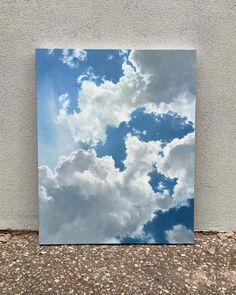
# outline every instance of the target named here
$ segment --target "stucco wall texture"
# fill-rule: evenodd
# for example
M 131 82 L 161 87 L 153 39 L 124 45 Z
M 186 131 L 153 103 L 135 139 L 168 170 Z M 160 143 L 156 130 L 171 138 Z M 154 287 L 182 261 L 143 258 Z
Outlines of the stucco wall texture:
M 37 164 L 35 70 L 34 51 L 36 47 L 106 48 L 131 48 L 180 49 L 197 48 L 197 96 L 196 129 L 195 220 L 195 230 L 236 230 L 236 49 L 236 2 L 224 0 L 206 1 L 202 0 L 180 1 L 145 0 L 129 1 L 108 0 L 98 1 L 85 0 L 73 1 L 59 0 L 26 1 L 1 0 L 0 5 L 1 16 L 0 25 L 0 138 L 0 229 L 10 228 L 17 229 L 38 229 L 37 192 Z

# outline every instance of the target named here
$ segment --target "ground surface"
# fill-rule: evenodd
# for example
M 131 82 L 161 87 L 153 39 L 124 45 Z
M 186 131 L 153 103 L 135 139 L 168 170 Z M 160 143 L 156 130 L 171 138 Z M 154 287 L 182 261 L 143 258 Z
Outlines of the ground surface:
M 236 294 L 236 234 L 231 233 L 224 235 L 196 233 L 196 245 L 131 245 L 123 246 L 119 245 L 111 246 L 38 246 L 38 233 L 11 232 L 12 236 L 5 233 L 0 233 L 0 294 L 112 294 L 216 294 Z

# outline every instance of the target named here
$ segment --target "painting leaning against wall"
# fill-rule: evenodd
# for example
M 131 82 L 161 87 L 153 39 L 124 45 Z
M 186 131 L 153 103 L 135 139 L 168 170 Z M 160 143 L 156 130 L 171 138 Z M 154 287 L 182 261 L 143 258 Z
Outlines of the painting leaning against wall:
M 36 49 L 37 108 L 38 128 L 39 220 L 39 243 L 44 244 L 157 243 L 193 243 L 194 209 L 194 151 L 195 129 L 195 82 L 196 50 L 152 50 Z

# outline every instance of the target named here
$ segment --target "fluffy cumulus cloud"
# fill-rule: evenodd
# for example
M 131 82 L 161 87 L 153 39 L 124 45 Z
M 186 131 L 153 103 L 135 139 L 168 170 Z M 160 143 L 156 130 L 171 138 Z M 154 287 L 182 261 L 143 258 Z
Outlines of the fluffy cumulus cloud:
M 164 157 L 161 157 L 157 162 L 158 171 L 159 171 L 167 177 L 172 179 L 177 177 L 177 185 L 175 185 L 173 199 L 173 204 L 177 207 L 181 205 L 187 205 L 187 199 L 193 198 L 194 190 L 194 151 L 195 137 L 194 133 L 190 133 L 181 139 L 174 139 L 171 143 L 164 147 L 163 151 Z
M 81 90 L 79 91 L 78 104 L 81 112 L 75 112 L 71 114 L 67 113 L 65 108 L 62 104 L 62 110 L 57 119 L 58 123 L 67 124 L 73 135 L 75 141 L 77 142 L 81 141 L 90 143 L 91 142 L 96 143 L 100 140 L 104 141 L 106 138 L 106 130 L 107 126 L 118 126 L 120 122 L 128 120 L 130 113 L 134 110 L 136 105 L 135 100 L 137 95 L 140 90 L 140 81 L 136 73 L 132 67 L 125 62 L 122 67 L 123 67 L 124 74 L 116 84 L 110 81 L 105 81 L 98 87 L 94 81 L 84 81 L 81 86 Z
M 192 197 L 190 190 L 183 191 L 183 187 L 188 185 L 191 172 L 191 167 L 179 165 L 183 158 L 188 156 L 189 151 L 187 146 L 191 144 L 190 135 L 169 144 L 163 149 L 159 141 L 141 142 L 136 136 L 127 136 L 126 141 L 127 157 L 124 162 L 126 169 L 121 172 L 115 167 L 112 157 L 108 156 L 98 158 L 94 149 L 85 150 L 79 149 L 71 153 L 68 157 L 61 156 L 54 173 L 47 167 L 43 166 L 39 168 L 40 218 L 40 240 L 49 243 L 59 243 L 64 240 L 70 243 L 95 243 L 118 242 L 118 238 L 128 236 L 136 238 L 143 235 L 143 225 L 154 217 L 154 212 L 160 210 L 167 210 L 175 205 L 179 206 Z M 167 190 L 162 193 L 155 193 L 149 183 L 150 178 L 149 173 L 153 167 L 153 163 L 160 163 L 159 169 L 172 177 L 179 177 L 179 181 L 171 197 Z M 170 167 L 170 160 L 175 155 L 174 163 Z M 159 154 L 162 149 L 164 153 L 164 157 Z
M 128 63 L 125 57 L 122 67 L 124 73 L 117 84 L 110 81 L 105 81 L 100 85 L 95 84 L 96 79 L 86 79 L 86 75 L 83 75 L 78 78 L 78 82 L 81 83 L 81 88 L 78 94 L 78 104 L 80 112 L 69 113 L 63 112 L 63 116 L 58 115 L 58 122 L 68 125 L 76 142 L 82 141 L 96 144 L 99 140 L 104 141 L 106 138 L 106 130 L 107 126 L 111 126 L 118 127 L 121 122 L 127 120 L 132 112 L 138 107 L 146 107 L 147 112 L 152 112 L 161 113 L 171 111 L 187 117 L 190 121 L 194 122 L 195 112 L 195 98 L 194 79 L 195 71 L 194 67 L 195 63 L 195 51 L 157 51 L 144 50 L 140 51 L 132 51 L 130 60 L 133 64 L 133 66 Z M 70 54 L 70 59 L 74 56 Z M 65 55 L 67 58 L 67 50 Z
M 164 201 L 162 196 L 156 196 L 149 185 L 147 172 L 151 169 L 152 163 L 140 159 L 139 163 L 134 155 L 142 152 L 143 146 L 136 150 L 135 144 L 139 141 L 135 138 L 127 138 L 127 148 L 131 154 L 126 159 L 127 170 L 123 173 L 116 169 L 112 157 L 107 156 L 98 159 L 93 149 L 87 151 L 80 149 L 73 152 L 67 157 L 61 157 L 54 173 L 46 166 L 40 167 L 39 171 L 41 217 L 40 226 L 40 239 L 45 242 L 56 243 L 65 240 L 69 243 L 81 242 L 94 243 L 104 243 L 126 235 L 140 235 L 142 225 L 153 217 L 153 209 L 161 207 Z M 151 151 L 154 148 L 150 146 Z M 157 144 L 153 143 L 157 148 Z
M 183 243 L 187 243 L 185 244 L 191 243 L 193 242 L 194 236 L 193 231 L 180 224 L 174 226 L 172 226 L 174 227 L 170 230 L 165 231 L 167 241 L 170 243 L 174 244 Z

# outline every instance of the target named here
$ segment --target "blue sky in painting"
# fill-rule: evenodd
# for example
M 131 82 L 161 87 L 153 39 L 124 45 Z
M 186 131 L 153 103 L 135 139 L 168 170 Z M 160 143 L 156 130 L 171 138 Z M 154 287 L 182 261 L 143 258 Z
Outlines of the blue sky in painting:
M 181 138 L 189 133 L 194 132 L 193 123 L 188 121 L 187 118 L 181 117 L 174 113 L 169 112 L 163 115 L 156 115 L 152 113 L 145 113 L 145 108 L 137 108 L 130 116 L 130 122 L 121 122 L 118 128 L 115 128 L 111 126 L 108 126 L 107 131 L 107 138 L 105 142 L 99 142 L 96 148 L 97 155 L 100 156 L 111 155 L 115 162 L 115 166 L 121 170 L 121 171 L 125 169 L 123 162 L 125 160 L 126 156 L 125 139 L 128 134 L 132 135 L 136 135 L 141 141 L 145 142 L 159 140 L 164 144 L 171 141 L 175 138 Z
M 67 156 L 78 148 L 82 148 L 85 152 L 93 148 L 96 152 L 97 158 L 101 159 L 105 156 L 111 156 L 115 166 L 121 173 L 127 169 L 124 162 L 127 157 L 126 142 L 128 136 L 133 136 L 141 142 L 160 142 L 163 148 L 176 139 L 181 139 L 194 132 L 194 123 L 186 116 L 169 109 L 162 113 L 150 112 L 143 106 L 137 106 L 130 114 L 128 120 L 122 121 L 116 126 L 106 125 L 106 140 L 99 139 L 94 145 L 86 142 L 72 140 L 72 136 L 66 128 L 64 133 L 60 133 L 62 129 L 55 121 L 61 107 L 57 98 L 66 93 L 70 99 L 66 112 L 67 116 L 80 113 L 80 91 L 84 81 L 92 81 L 98 87 L 107 81 L 117 84 L 124 75 L 122 65 L 126 62 L 135 72 L 136 68 L 129 57 L 131 51 L 109 50 L 86 50 L 86 58 L 73 57 L 73 50 L 68 50 L 66 54 L 72 58 L 63 63 L 63 49 L 50 50 L 46 49 L 37 49 L 36 54 L 36 66 L 38 115 L 38 145 L 39 153 L 38 158 L 39 166 L 46 166 L 54 172 L 60 155 Z M 128 235 L 122 238 L 117 235 L 113 239 L 118 239 L 123 243 L 147 243 L 147 237 L 151 237 L 150 242 L 168 243 L 166 232 L 171 230 L 176 224 L 182 225 L 188 230 L 193 231 L 193 213 L 194 206 L 193 199 L 189 199 L 185 205 L 173 207 L 166 210 L 158 210 L 154 212 L 154 218 L 143 225 L 143 237 L 133 237 Z M 161 194 L 166 190 L 172 198 L 175 187 L 178 183 L 178 178 L 166 176 L 158 170 L 158 166 L 154 163 L 148 174 L 149 178 L 149 184 L 153 191 Z M 164 156 L 163 150 L 160 155 Z
M 156 212 L 154 219 L 146 224 L 145 223 L 144 229 L 147 234 L 151 234 L 155 241 L 161 244 L 165 244 L 168 243 L 165 233 L 166 230 L 170 230 L 175 224 L 180 224 L 193 231 L 194 229 L 194 222 L 193 218 L 194 212 L 194 203 L 193 199 L 189 201 L 188 206 L 183 206 L 179 208 L 173 208 L 166 212 Z M 122 239 L 122 243 L 144 243 L 143 239 L 135 239 L 130 237 L 126 237 Z
M 78 92 L 81 87 L 81 83 L 77 83 L 77 79 L 91 68 L 96 78 L 96 84 L 101 84 L 103 79 L 117 83 L 122 75 L 123 74 L 121 66 L 124 58 L 120 55 L 118 50 L 86 50 L 87 54 L 87 58 L 86 62 L 80 62 L 78 66 L 71 68 L 67 65 L 61 62 L 62 49 L 54 49 L 52 54 L 49 54 L 48 49 L 38 49 L 36 52 L 36 71 L 37 87 L 38 109 L 38 140 L 39 144 L 42 144 L 42 150 L 45 146 L 48 150 L 48 145 L 53 144 L 55 133 L 55 128 L 54 119 L 50 112 L 55 112 L 59 110 L 58 97 L 64 93 L 68 93 L 71 98 L 70 106 L 68 112 L 79 111 L 79 107 L 77 101 Z M 52 161 L 51 156 L 47 159 L 46 152 L 39 153 L 39 164 L 45 164 L 52 166 L 56 164 L 57 159 Z M 84 80 L 91 78 L 90 74 Z

